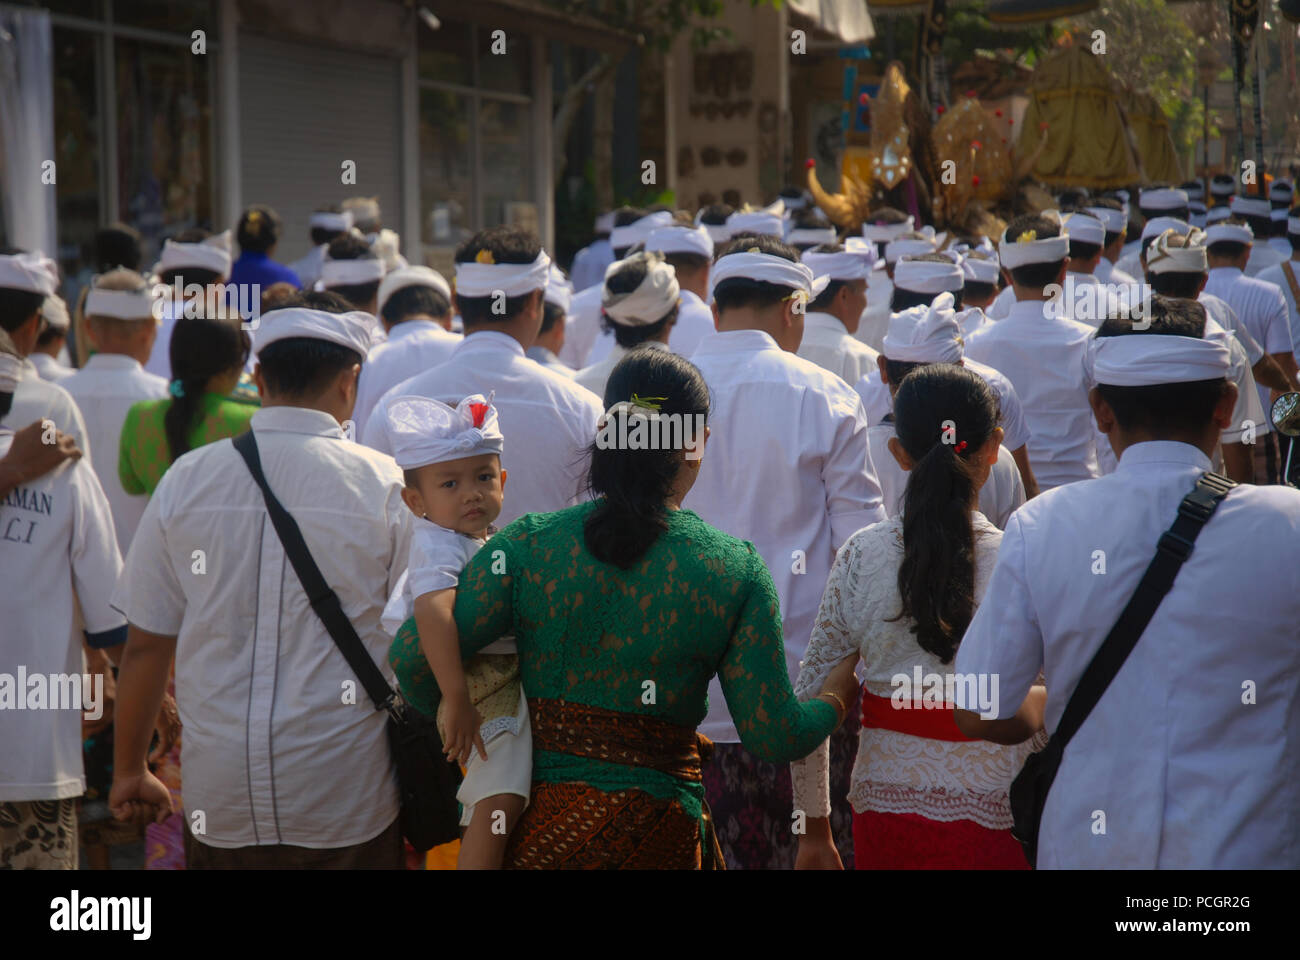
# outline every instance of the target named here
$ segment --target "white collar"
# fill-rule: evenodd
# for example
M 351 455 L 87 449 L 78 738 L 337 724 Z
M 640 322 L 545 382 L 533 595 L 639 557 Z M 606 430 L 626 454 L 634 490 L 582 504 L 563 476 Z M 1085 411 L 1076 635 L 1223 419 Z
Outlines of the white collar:
M 1128 472 L 1141 469 L 1147 465 L 1162 464 L 1171 464 L 1181 466 L 1194 466 L 1207 472 L 1212 469 L 1211 461 L 1199 448 L 1186 443 L 1174 441 L 1147 441 L 1128 446 L 1120 456 L 1118 470 Z
M 1052 301 L 1028 301 L 1014 300 L 1009 310 L 1003 321 L 1041 322 L 1055 318 L 1056 311 L 1048 308 L 1052 306 Z
M 1209 277 L 1220 276 L 1226 276 L 1234 278 L 1243 275 L 1243 271 L 1239 268 L 1234 266 L 1220 266 L 1209 268 L 1208 273 Z
M 719 331 L 702 339 L 693 355 L 722 354 L 732 354 L 765 350 L 782 350 L 774 338 L 767 332 L 755 329 L 743 329 L 732 331 Z
M 847 329 L 837 317 L 828 313 L 820 311 L 816 311 L 805 314 L 805 330 L 809 327 L 822 330 L 835 331 L 847 335 Z
M 457 354 L 463 351 L 498 351 L 505 350 L 521 357 L 525 356 L 524 349 L 518 340 L 511 336 L 496 330 L 481 330 L 465 335 L 463 341 L 456 349 Z
M 282 432 L 311 435 L 343 439 L 343 433 L 340 425 L 333 416 L 323 411 L 309 408 L 282 406 L 262 407 L 254 413 L 250 422 L 251 429 L 255 432 Z
M 435 321 L 428 319 L 411 319 L 400 322 L 388 331 L 388 341 L 399 339 L 412 333 L 434 327 L 450 335 L 448 331 Z
M 96 353 L 89 358 L 83 369 L 108 371 L 112 370 L 121 371 L 126 370 L 137 371 L 143 369 L 141 364 L 133 358 L 122 354 L 114 354 Z
M 1076 283 L 1091 284 L 1099 284 L 1100 280 L 1093 274 L 1089 274 L 1071 271 L 1067 271 L 1067 276 L 1074 278 Z
M 681 298 L 692 304 L 697 303 L 704 304 L 704 300 L 689 290 L 684 288 L 680 290 Z

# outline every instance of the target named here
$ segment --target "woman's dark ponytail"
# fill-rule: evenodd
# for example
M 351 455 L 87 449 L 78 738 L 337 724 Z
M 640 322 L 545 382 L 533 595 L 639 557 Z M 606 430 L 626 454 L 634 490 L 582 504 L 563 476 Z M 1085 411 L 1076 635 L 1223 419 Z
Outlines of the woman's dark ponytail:
M 682 449 L 622 449 L 603 445 L 599 440 L 591 448 L 588 488 L 601 499 L 586 519 L 584 534 L 588 550 L 599 560 L 622 569 L 630 568 L 648 551 L 667 528 L 667 503 L 683 461 Z M 690 419 L 697 443 L 703 443 L 703 429 L 709 409 L 708 388 L 698 370 L 690 362 L 665 350 L 642 346 L 629 352 L 612 371 L 605 389 L 604 402 L 607 410 L 634 397 L 655 398 L 661 413 Z M 602 420 L 604 436 L 626 437 L 633 426 L 630 414 L 622 410 L 609 413 Z
M 975 458 L 999 423 L 996 397 L 982 378 L 956 365 L 934 364 L 917 368 L 903 379 L 894 401 L 895 433 L 913 463 L 906 485 L 902 511 L 904 555 L 897 578 L 903 608 L 897 619 L 910 616 L 919 646 L 949 664 L 974 613 L 975 554 L 971 510 L 976 499 L 979 468 Z
M 181 317 L 176 320 L 169 347 L 172 375 L 171 402 L 164 416 L 164 430 L 172 463 L 190 450 L 188 438 L 202 414 L 202 401 L 207 385 L 212 378 L 243 367 L 248 357 L 250 341 L 236 314 L 229 318 Z

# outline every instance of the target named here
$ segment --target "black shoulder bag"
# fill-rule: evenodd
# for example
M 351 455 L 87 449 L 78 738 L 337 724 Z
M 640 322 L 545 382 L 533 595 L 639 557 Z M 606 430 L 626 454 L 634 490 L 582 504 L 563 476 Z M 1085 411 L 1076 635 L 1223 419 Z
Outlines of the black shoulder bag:
M 1235 483 L 1222 475 L 1206 472 L 1180 504 L 1177 517 L 1170 529 L 1161 536 L 1156 554 L 1124 610 L 1087 667 L 1066 706 L 1060 722 L 1044 750 L 1031 755 L 1010 787 L 1010 802 L 1014 823 L 1012 833 L 1023 846 L 1029 865 L 1036 868 L 1038 833 L 1047 797 L 1069 743 L 1119 671 L 1173 583 L 1180 568 L 1192 552 L 1196 537 Z
M 404 701 L 397 692 L 391 688 L 371 658 L 313 558 L 297 524 L 269 488 L 261 466 L 257 443 L 251 430 L 233 440 L 264 497 L 273 526 L 313 608 L 377 709 L 386 711 L 389 740 L 397 768 L 400 794 L 400 821 L 403 834 L 412 847 L 421 852 L 459 837 L 459 811 L 456 795 L 462 776 L 458 765 L 446 759 L 435 722 Z

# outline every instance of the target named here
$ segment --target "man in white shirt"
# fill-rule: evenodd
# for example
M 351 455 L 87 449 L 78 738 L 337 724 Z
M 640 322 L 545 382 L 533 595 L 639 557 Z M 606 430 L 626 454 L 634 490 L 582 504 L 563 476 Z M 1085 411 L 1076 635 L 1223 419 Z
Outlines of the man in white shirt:
M 456 304 L 465 324 L 466 336 L 446 363 L 396 385 L 378 401 L 362 434 L 365 444 L 386 453 L 391 449 L 385 425 L 387 401 L 402 395 L 427 396 L 453 405 L 473 393 L 492 394 L 506 440 L 502 466 L 510 473 L 510 491 L 497 522 L 500 527 L 527 512 L 552 512 L 585 500 L 585 462 L 604 409 L 599 398 L 569 378 L 549 370 L 524 356 L 540 328 L 550 261 L 535 237 L 524 231 L 501 227 L 479 232 L 456 251 Z
M 57 294 L 46 297 L 41 307 L 42 328 L 29 359 L 36 368 L 42 379 L 51 382 L 61 382 L 76 371 L 67 364 L 68 357 L 67 342 L 70 320 L 65 302 Z
M 866 422 L 858 396 L 837 376 L 795 355 L 803 328 L 802 306 L 824 287 L 790 247 L 773 237 L 759 236 L 736 241 L 714 263 L 712 286 L 718 332 L 703 341 L 692 358 L 707 382 L 713 402 L 709 448 L 697 481 L 682 505 L 725 532 L 752 541 L 772 574 L 780 600 L 785 654 L 791 677 L 796 676 L 836 550 L 852 533 L 885 517 L 866 439 Z M 710 712 L 699 730 L 715 742 L 717 753 L 703 774 L 708 797 L 718 823 L 749 815 L 782 823 L 771 835 L 789 839 L 766 858 L 732 846 L 725 829 L 720 836 L 729 865 L 753 868 L 793 866 L 796 838 L 790 833 L 788 803 L 779 787 L 752 801 L 729 783 L 781 783 L 789 774 L 788 765 L 763 764 L 742 748 L 716 679 L 709 689 Z M 832 737 L 832 789 L 846 790 L 856 724 L 848 723 Z M 837 807 L 831 818 L 841 856 L 852 856 L 847 811 Z
M 867 277 L 871 270 L 871 261 L 860 254 L 851 253 L 837 242 L 813 247 L 802 254 L 802 261 L 811 268 L 816 279 L 827 278 L 829 282 L 826 287 L 808 307 L 804 320 L 804 330 L 797 354 L 838 376 L 851 386 L 876 365 L 879 353 L 854 337 L 867 303 Z
M 99 720 L 105 707 L 103 674 L 85 673 L 79 630 L 74 637 L 74 621 L 83 625 L 87 644 L 108 650 L 115 662 L 126 634 L 123 619 L 109 606 L 109 596 L 121 567 L 109 510 L 89 463 L 73 459 L 40 476 L 21 477 L 0 496 L 0 638 L 0 709 L 4 732 L 0 739 L 0 869 L 77 869 L 78 859 L 76 800 L 86 790 L 82 754 L 82 719 Z M 23 364 L 11 339 L 0 330 L 0 421 L 6 418 Z M 0 458 L 9 452 L 15 434 L 0 426 Z M 0 305 L 6 305 L 8 290 L 0 291 Z
M 158 332 L 144 369 L 151 374 L 171 380 L 170 342 L 176 322 L 184 316 L 185 302 L 194 298 L 187 289 L 192 287 L 202 291 L 202 300 L 223 299 L 228 295 L 223 292 L 232 267 L 231 236 L 229 230 L 215 236 L 200 228 L 193 228 L 165 241 L 159 262 L 154 268 L 158 281 L 167 288 L 162 295 L 170 299 L 162 306 Z M 260 303 L 240 305 L 257 311 L 251 314 L 254 318 L 260 314 Z M 246 369 L 251 372 L 253 360 L 250 356 Z M 183 296 L 177 297 L 175 291 L 178 286 Z M 239 293 L 244 296 L 246 288 L 240 287 Z
M 577 372 L 574 378 L 576 382 L 602 399 L 610 374 L 627 353 L 635 349 L 666 349 L 680 309 L 680 288 L 673 268 L 659 253 L 643 252 L 633 254 L 611 266 L 604 282 L 602 309 L 615 338 L 614 348 L 604 359 Z
M 122 428 L 130 407 L 139 402 L 164 398 L 168 395 L 168 381 L 144 370 L 142 363 L 148 359 L 158 330 L 154 310 L 157 296 L 139 273 L 121 268 L 98 277 L 89 290 L 84 306 L 86 336 L 94 352 L 82 369 L 62 383 L 80 408 L 87 426 L 96 473 L 111 508 L 119 550 L 125 555 L 148 500 L 146 496 L 128 494 L 122 487 L 118 467 Z
M 1209 519 L 1137 643 L 1066 749 L 1043 812 L 1038 840 L 1038 868 L 1300 869 L 1300 820 L 1296 816 L 1300 763 L 1296 706 L 1300 701 L 1300 568 L 1293 562 L 1300 531 L 1300 492 L 1288 487 L 1234 487 Z M 1236 388 L 1225 382 L 1229 355 L 1223 345 L 1199 337 L 1205 309 L 1192 301 L 1156 298 L 1149 330 L 1135 332 L 1128 321 L 1106 321 L 1093 344 L 1091 406 L 1120 459 L 1115 474 L 1057 489 L 1023 506 L 1011 517 L 987 591 L 957 651 L 955 673 L 999 677 L 998 720 L 958 711 L 955 717 L 964 734 L 1015 743 L 1034 732 L 1031 718 L 1010 720 L 1041 671 L 1048 681 L 1044 729 L 1055 731 L 1080 678 L 1131 597 L 1186 496 L 1211 465 L 1210 455 L 1230 421 Z
M 379 319 L 387 333 L 387 340 L 372 347 L 361 372 L 353 418 L 353 438 L 358 440 L 378 399 L 394 385 L 446 361 L 464 339 L 450 331 L 452 290 L 442 274 L 424 266 L 408 266 L 393 271 L 385 276 L 378 289 L 376 300 Z
M 131 626 L 119 676 L 114 780 L 109 803 L 116 817 L 138 823 L 164 819 L 170 809 L 170 793 L 144 765 L 149 736 L 146 716 L 166 686 L 172 659 L 184 733 L 187 868 L 315 867 L 400 869 L 403 863 L 396 776 L 383 712 L 377 710 L 314 610 L 271 522 L 261 492 L 233 443 L 224 439 L 193 451 L 175 462 L 154 492 L 134 540 L 113 601 Z M 388 639 L 379 622 L 387 599 L 407 563 L 412 516 L 402 500 L 403 474 L 391 458 L 346 441 L 340 424 L 350 418 L 373 317 L 362 312 L 336 313 L 293 306 L 268 312 L 255 332 L 256 378 L 263 404 L 250 423 L 268 485 L 296 522 L 308 549 L 375 663 L 387 676 Z
M 1275 361 L 1291 390 L 1298 389 L 1295 345 L 1292 341 L 1289 314 L 1283 293 L 1277 285 L 1243 274 L 1252 250 L 1254 233 L 1244 220 L 1235 217 L 1209 227 L 1206 232 L 1209 271 L 1205 292 L 1223 299 L 1235 313 L 1241 324 Z M 1272 433 L 1256 444 L 1256 481 L 1260 483 L 1276 482 L 1278 468 L 1276 438 Z M 1261 407 L 1266 411 L 1271 407 L 1270 391 L 1261 383 L 1258 390 Z
M 328 246 L 321 267 L 321 277 L 316 286 L 341 296 L 357 310 L 377 315 L 378 311 L 377 300 L 380 283 L 389 271 L 385 263 L 364 238 L 354 231 L 337 236 Z M 378 334 L 377 341 L 382 342 L 386 333 L 381 325 L 372 335 Z
M 910 229 L 911 218 L 907 217 L 903 225 L 863 227 L 864 236 L 869 240 L 892 233 L 892 238 L 887 241 L 876 241 L 880 251 L 878 263 L 868 280 L 867 303 L 856 334 L 857 338 L 879 352 L 888 324 L 890 313 L 896 309 L 893 305 L 894 269 L 899 260 L 904 257 L 920 256 L 933 253 L 935 248 L 932 238 Z M 908 230 L 895 229 L 907 224 Z
M 1288 254 L 1273 248 L 1266 242 L 1272 233 L 1271 207 L 1268 200 L 1257 196 L 1239 196 L 1232 197 L 1230 208 L 1232 216 L 1241 220 L 1251 229 L 1253 237 L 1259 240 L 1251 244 L 1247 259 L 1242 268 L 1246 277 L 1255 277 L 1263 270 L 1281 263 L 1288 258 Z
M 887 386 L 892 401 L 903 378 L 913 370 L 930 364 L 943 363 L 963 365 L 962 340 L 951 293 L 942 293 L 930 306 L 918 306 L 891 315 L 890 327 L 885 339 L 879 374 Z M 999 446 L 998 461 L 991 469 L 980 491 L 979 510 L 997 528 L 1003 529 L 1010 514 L 1026 501 L 1026 491 L 1014 458 L 1004 444 Z M 895 434 L 892 407 L 890 413 L 869 427 L 868 436 L 872 458 L 882 490 L 883 505 L 888 516 L 893 517 L 902 512 L 907 475 L 889 450 L 888 442 Z
M 328 244 L 337 237 L 349 231 L 354 223 L 351 211 L 343 211 L 339 204 L 328 204 L 317 208 L 311 215 L 309 222 L 312 249 L 300 259 L 288 265 L 299 278 L 304 290 L 311 290 L 319 279 Z
M 559 354 L 563 348 L 566 331 L 567 317 L 573 294 L 573 287 L 561 269 L 552 262 L 544 294 L 542 324 L 534 343 L 524 351 L 528 358 L 553 371 L 572 379 L 576 372 L 559 360 Z
M 1064 282 L 1070 242 L 1057 221 L 1044 217 L 1017 217 L 1009 224 L 999 246 L 999 256 L 1011 282 L 1016 300 L 1007 317 L 976 332 L 965 346 L 965 356 L 995 368 L 1010 380 L 1020 398 L 1029 429 L 1028 454 L 1036 482 L 1041 491 L 1098 475 L 1092 415 L 1088 405 L 1083 362 L 1092 328 L 1069 318 L 1049 297 Z
M 1190 227 L 1189 221 L 1190 211 L 1188 194 L 1184 190 L 1166 187 L 1143 188 L 1139 195 L 1139 210 L 1145 221 L 1139 243 L 1128 250 L 1116 265 L 1121 271 L 1135 278 L 1142 276 L 1141 258 L 1151 240 L 1172 226 L 1181 226 L 1181 232 L 1185 233 Z
M 42 254 L 0 249 L 0 326 L 10 337 L 19 356 L 26 358 L 33 352 L 41 326 L 41 309 L 46 298 L 53 294 L 57 284 L 57 266 Z M 16 430 L 38 421 L 50 420 L 57 429 L 72 437 L 77 446 L 91 460 L 85 424 L 74 400 L 62 386 L 42 379 L 30 359 L 23 359 L 8 413 L 0 422 Z
M 1286 302 L 1290 319 L 1290 328 L 1294 357 L 1300 362 L 1300 207 L 1288 218 L 1286 240 L 1290 249 L 1289 259 L 1271 267 L 1262 270 L 1257 276 L 1257 280 L 1274 284 L 1280 289 Z
M 715 249 L 714 242 L 704 227 L 675 223 L 669 226 L 655 228 L 645 242 L 645 250 L 663 254 L 667 263 L 674 268 L 680 289 L 681 303 L 668 340 L 668 349 L 688 359 L 702 340 L 715 331 L 712 311 L 704 301 L 708 291 L 709 272 Z
M 610 233 L 615 225 L 613 212 L 607 212 L 596 216 L 594 226 L 595 238 L 592 243 L 578 251 L 573 258 L 570 272 L 575 289 L 580 290 L 602 282 L 606 270 L 615 258 L 610 242 Z

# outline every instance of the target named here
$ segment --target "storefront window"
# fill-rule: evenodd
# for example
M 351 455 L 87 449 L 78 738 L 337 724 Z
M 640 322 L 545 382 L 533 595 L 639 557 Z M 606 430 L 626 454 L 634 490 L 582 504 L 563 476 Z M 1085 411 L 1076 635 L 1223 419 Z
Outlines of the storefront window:
M 509 34 L 502 31 L 492 31 L 481 27 L 477 29 L 478 38 L 477 49 L 478 86 L 489 90 L 520 94 L 526 94 L 531 88 L 530 43 L 528 37 L 517 33 Z
M 483 227 L 489 227 L 507 223 L 537 229 L 535 209 L 529 214 L 527 201 L 532 198 L 530 134 L 530 105 L 484 99 L 480 101 L 479 123 L 481 142 L 482 169 Z
M 419 26 L 418 68 L 421 79 L 465 86 L 473 86 L 473 43 L 472 28 L 467 24 L 457 24 L 444 21 L 439 29 L 435 31 Z
M 163 238 L 192 226 L 211 224 L 211 104 L 207 58 L 193 56 L 187 46 L 170 46 L 120 38 L 116 42 L 119 206 L 121 218 L 142 232 L 147 258 L 157 254 Z
M 115 23 L 134 27 L 189 34 L 198 29 L 205 31 L 208 39 L 214 39 L 213 34 L 216 24 L 216 18 L 212 4 L 206 0 L 115 0 L 113 7 L 113 16 Z
M 427 248 L 453 248 L 471 235 L 475 221 L 473 171 L 470 161 L 472 132 L 470 123 L 471 101 L 467 95 L 426 88 L 420 92 L 420 137 L 422 218 L 422 239 Z
M 58 171 L 56 194 L 58 249 L 57 259 L 70 288 L 85 285 L 74 280 L 80 273 L 93 269 L 93 237 L 101 222 L 101 122 L 98 103 L 98 43 L 93 35 L 79 31 L 57 28 L 52 31 L 53 54 L 57 68 L 54 75 L 54 126 L 56 167 Z

